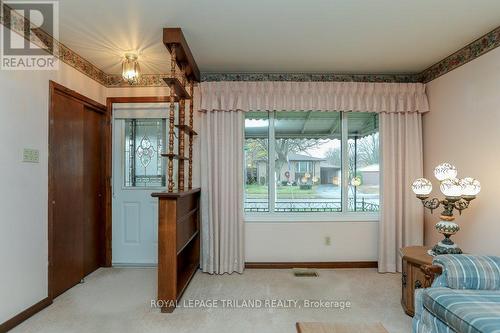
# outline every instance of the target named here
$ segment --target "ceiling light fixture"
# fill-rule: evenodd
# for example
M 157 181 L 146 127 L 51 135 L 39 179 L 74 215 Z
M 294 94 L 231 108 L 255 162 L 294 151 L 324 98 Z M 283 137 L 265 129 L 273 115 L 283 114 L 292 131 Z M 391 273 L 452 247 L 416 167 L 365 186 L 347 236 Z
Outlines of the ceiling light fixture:
M 138 61 L 138 55 L 135 53 L 126 53 L 122 65 L 122 76 L 124 80 L 130 84 L 137 84 L 140 76 L 140 67 Z

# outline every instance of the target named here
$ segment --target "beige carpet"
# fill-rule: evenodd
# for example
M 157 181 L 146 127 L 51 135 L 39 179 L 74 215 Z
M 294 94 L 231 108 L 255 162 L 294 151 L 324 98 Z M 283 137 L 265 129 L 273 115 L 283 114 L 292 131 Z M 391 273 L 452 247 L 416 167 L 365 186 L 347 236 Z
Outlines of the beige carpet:
M 297 323 L 297 333 L 367 333 L 365 332 L 374 333 L 388 333 L 385 329 L 380 323 L 368 324 L 356 324 L 338 323 L 334 324 L 324 323 Z
M 323 322 L 382 323 L 390 333 L 403 333 L 411 331 L 411 318 L 404 314 L 400 304 L 400 274 L 379 274 L 373 269 L 319 270 L 320 276 L 316 278 L 294 277 L 291 270 L 247 270 L 241 275 L 212 276 L 207 274 L 197 273 L 184 295 L 183 300 L 294 300 L 349 300 L 352 306 L 343 310 L 336 308 L 245 308 L 179 308 L 172 314 L 161 314 L 158 309 L 151 308 L 151 300 L 155 298 L 156 288 L 156 268 L 105 268 L 97 271 L 86 278 L 86 282 L 73 288 L 56 299 L 52 305 L 16 328 L 11 332 L 62 333 L 83 332 L 87 333 L 122 332 L 181 332 L 223 333 L 227 332 L 292 333 L 296 331 L 295 322 Z

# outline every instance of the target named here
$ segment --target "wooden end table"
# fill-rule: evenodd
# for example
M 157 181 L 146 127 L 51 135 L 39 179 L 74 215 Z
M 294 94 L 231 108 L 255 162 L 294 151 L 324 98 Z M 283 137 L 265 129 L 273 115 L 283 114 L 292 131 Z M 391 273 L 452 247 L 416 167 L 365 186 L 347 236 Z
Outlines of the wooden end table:
M 430 286 L 434 277 L 429 275 L 424 272 L 423 268 L 432 264 L 433 257 L 426 252 L 430 249 L 428 247 L 420 246 L 411 246 L 400 249 L 400 254 L 402 258 L 402 291 L 401 304 L 406 314 L 413 317 L 414 315 L 414 298 L 415 290 L 421 288 L 425 288 Z

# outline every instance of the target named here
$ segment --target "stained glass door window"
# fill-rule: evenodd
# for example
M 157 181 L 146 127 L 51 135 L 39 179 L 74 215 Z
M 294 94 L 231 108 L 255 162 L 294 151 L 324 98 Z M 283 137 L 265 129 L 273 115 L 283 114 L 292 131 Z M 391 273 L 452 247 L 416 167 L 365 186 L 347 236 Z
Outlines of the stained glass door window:
M 165 159 L 160 155 L 164 150 L 166 135 L 166 119 L 125 119 L 124 162 L 124 187 L 161 187 L 165 186 Z

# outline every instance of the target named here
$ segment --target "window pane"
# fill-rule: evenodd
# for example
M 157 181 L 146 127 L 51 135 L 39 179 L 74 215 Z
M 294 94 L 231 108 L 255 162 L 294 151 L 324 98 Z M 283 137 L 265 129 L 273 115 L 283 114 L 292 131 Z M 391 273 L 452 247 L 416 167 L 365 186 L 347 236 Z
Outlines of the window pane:
M 276 190 L 275 212 L 337 212 L 342 210 L 341 197 L 341 120 L 340 113 L 332 112 L 310 112 L 275 112 L 275 143 L 276 159 L 275 164 Z
M 124 184 L 127 187 L 160 187 L 165 186 L 165 159 L 161 157 L 165 138 L 166 124 L 165 119 L 125 119 L 125 136 L 124 153 L 125 151 L 124 172 L 125 177 Z
M 363 212 L 367 212 L 379 211 L 379 189 L 380 181 L 379 158 L 379 136 L 378 115 L 375 113 L 353 112 L 354 113 L 347 113 L 348 119 L 348 142 L 349 172 L 348 177 L 349 181 L 348 186 L 348 205 L 349 211 Z
M 268 149 L 269 121 L 267 112 L 247 112 L 245 118 L 245 195 L 244 210 L 247 212 L 268 212 L 269 208 Z

